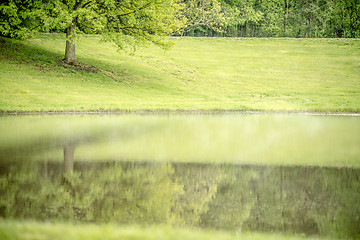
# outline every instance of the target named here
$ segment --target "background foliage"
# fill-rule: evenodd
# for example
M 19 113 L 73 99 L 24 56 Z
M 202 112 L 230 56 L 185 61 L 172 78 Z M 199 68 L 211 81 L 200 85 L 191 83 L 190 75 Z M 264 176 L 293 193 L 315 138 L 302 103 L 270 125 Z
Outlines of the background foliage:
M 133 45 L 144 40 L 150 41 L 164 46 L 163 39 L 159 38 L 170 34 L 194 36 L 261 37 L 323 37 L 356 38 L 360 37 L 360 0 L 188 0 L 174 1 L 144 0 L 140 1 L 68 0 L 64 1 L 54 0 L 49 1 L 37 0 L 20 1 L 16 0 L 8 0 L 0 5 L 0 35 L 15 38 L 26 38 L 34 31 L 41 31 L 62 32 L 76 22 L 78 32 L 91 33 L 101 33 L 108 39 L 115 41 L 120 48 Z
M 209 24 L 195 26 L 187 25 L 191 30 L 186 32 L 186 35 L 193 36 L 217 36 L 240 37 L 325 37 L 356 38 L 360 37 L 360 0 L 253 0 L 214 0 L 212 6 L 212 12 L 215 12 L 220 3 L 221 9 L 217 14 L 222 18 L 217 18 L 218 22 L 202 21 Z M 200 0 L 185 0 L 186 3 L 193 2 L 200 2 L 197 6 L 186 4 L 187 8 L 201 7 L 201 3 L 210 1 Z M 205 12 L 209 12 L 209 7 L 201 11 Z M 216 28 L 213 26 L 222 26 Z

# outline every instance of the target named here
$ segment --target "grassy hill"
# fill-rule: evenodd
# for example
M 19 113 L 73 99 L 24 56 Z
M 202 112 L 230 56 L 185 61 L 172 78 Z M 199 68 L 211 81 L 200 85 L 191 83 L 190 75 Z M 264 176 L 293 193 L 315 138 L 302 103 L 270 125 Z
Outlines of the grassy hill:
M 23 42 L 0 38 L 0 111 L 47 111 L 168 110 L 249 110 L 272 111 L 360 112 L 360 40 L 328 39 L 250 39 L 218 38 L 174 38 L 175 45 L 171 51 L 165 51 L 154 46 L 137 49 L 135 56 L 120 52 L 110 43 L 100 42 L 99 36 L 82 36 L 78 39 L 77 48 L 78 60 L 86 65 L 70 67 L 62 63 L 65 41 L 63 36 L 51 34 L 40 34 L 34 38 Z

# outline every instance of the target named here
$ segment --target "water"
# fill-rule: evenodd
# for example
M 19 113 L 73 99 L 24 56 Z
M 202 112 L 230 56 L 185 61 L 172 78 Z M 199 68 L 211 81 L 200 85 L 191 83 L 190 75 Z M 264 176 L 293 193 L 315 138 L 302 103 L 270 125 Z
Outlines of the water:
M 162 224 L 239 232 L 283 232 L 309 235 L 325 235 L 354 238 L 360 236 L 360 118 L 339 116 L 311 116 L 291 114 L 231 114 L 209 115 L 164 115 L 103 115 L 8 116 L 0 118 L 0 217 L 7 219 L 97 223 L 138 224 L 143 225 Z

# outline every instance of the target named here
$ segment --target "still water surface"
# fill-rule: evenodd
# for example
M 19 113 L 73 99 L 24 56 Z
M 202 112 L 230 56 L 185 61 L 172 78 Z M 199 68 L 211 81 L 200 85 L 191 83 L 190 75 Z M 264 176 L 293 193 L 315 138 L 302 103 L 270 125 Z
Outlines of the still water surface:
M 0 117 L 0 217 L 7 219 L 29 219 L 57 221 L 152 225 L 163 224 L 240 232 L 282 232 L 311 235 L 325 235 L 355 238 L 360 236 L 360 118 L 339 116 L 311 116 L 291 114 L 276 114 L 160 115 L 26 116 Z

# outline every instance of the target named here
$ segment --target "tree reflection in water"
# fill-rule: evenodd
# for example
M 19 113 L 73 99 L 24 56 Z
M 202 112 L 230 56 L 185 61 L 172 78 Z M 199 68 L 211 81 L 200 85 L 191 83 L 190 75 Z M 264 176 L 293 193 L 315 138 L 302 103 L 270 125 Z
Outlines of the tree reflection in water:
M 102 223 L 133 224 L 147 225 L 154 224 L 169 224 L 236 231 L 286 232 L 337 236 L 360 237 L 360 169 L 341 168 L 301 167 L 236 165 L 224 164 L 205 164 L 153 162 L 101 162 L 73 161 L 74 146 L 68 145 L 64 151 L 64 163 L 53 161 L 44 162 L 28 161 L 21 161 L 9 163 L 1 163 L 0 214 L 2 218 L 28 219 Z

